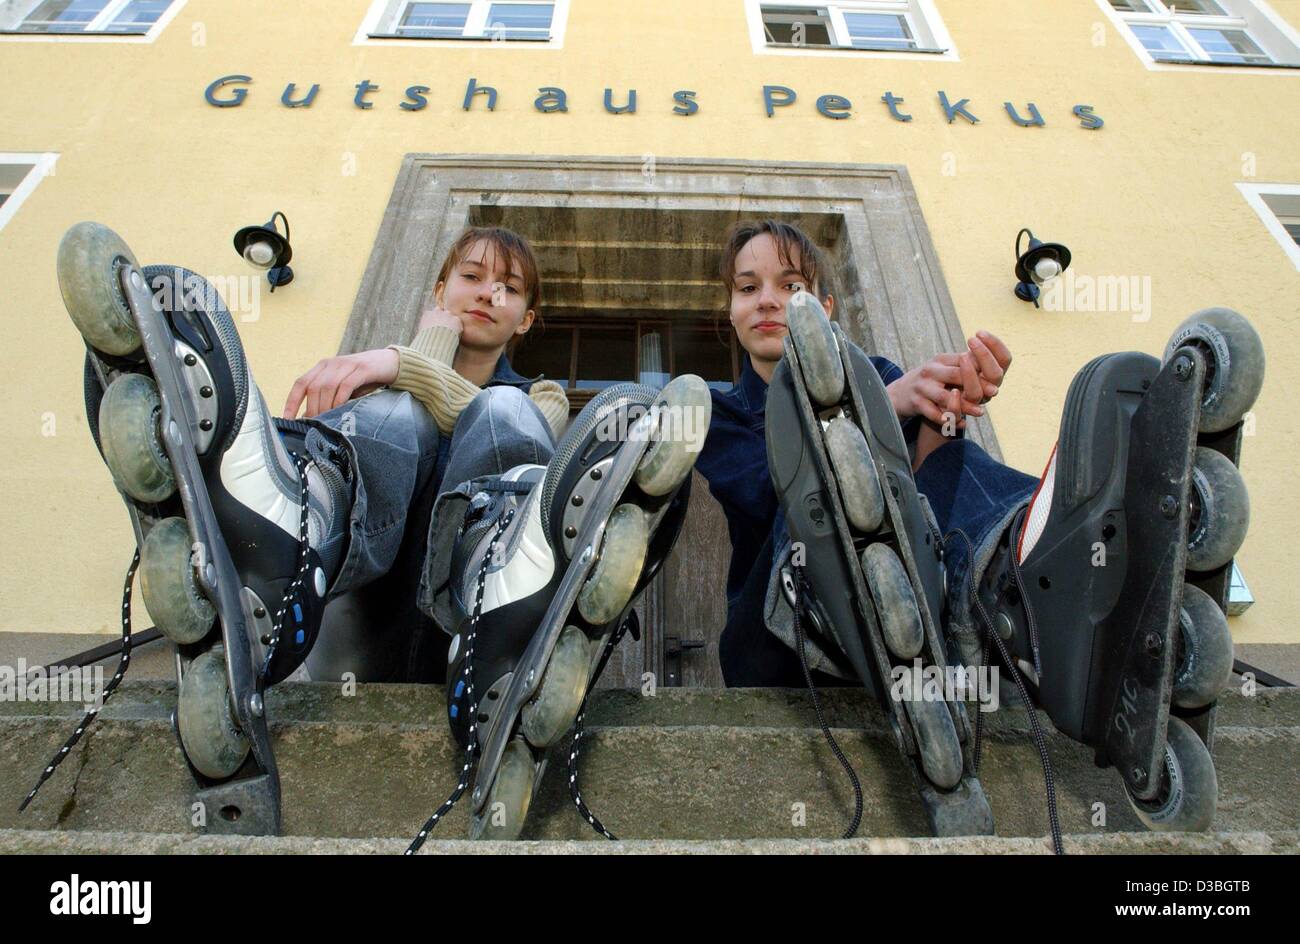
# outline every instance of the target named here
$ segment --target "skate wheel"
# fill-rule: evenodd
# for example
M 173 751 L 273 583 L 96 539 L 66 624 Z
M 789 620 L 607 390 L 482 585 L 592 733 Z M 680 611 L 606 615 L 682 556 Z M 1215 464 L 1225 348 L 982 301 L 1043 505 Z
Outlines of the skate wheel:
M 616 619 L 631 600 L 643 566 L 649 542 L 649 536 L 645 513 L 634 504 L 624 503 L 615 508 L 606 526 L 599 558 L 578 597 L 578 609 L 584 619 L 593 625 L 602 625 Z
M 922 768 L 926 776 L 935 786 L 945 790 L 951 789 L 959 783 L 963 772 L 963 755 L 951 713 L 946 703 L 941 700 L 929 700 L 918 697 L 904 702 L 916 736 Z
M 234 774 L 242 764 L 249 750 L 249 741 L 237 725 L 231 700 L 223 647 L 218 644 L 192 661 L 181 678 L 177 710 L 178 729 L 188 760 L 205 776 L 215 779 L 224 779 Z
M 1137 800 L 1126 788 L 1126 794 L 1138 818 L 1152 831 L 1206 831 L 1212 823 L 1217 801 L 1217 778 L 1210 752 L 1202 740 L 1186 723 L 1176 716 L 1169 716 L 1162 785 L 1159 795 L 1152 801 Z
M 77 328 L 91 346 L 105 353 L 121 356 L 130 354 L 140 347 L 140 336 L 120 287 L 119 272 L 124 266 L 139 267 L 134 255 L 117 234 L 100 223 L 82 222 L 71 227 L 64 235 L 58 247 L 56 269 L 60 290 L 66 309 Z
M 104 459 L 119 488 L 139 502 L 156 503 L 170 496 L 176 488 L 174 473 L 160 438 L 159 422 L 161 400 L 155 381 L 146 374 L 122 374 L 109 385 L 100 404 L 98 427 Z
M 1228 685 L 1233 665 L 1233 642 L 1224 613 L 1208 594 L 1191 584 L 1184 584 L 1179 617 L 1179 654 L 1173 682 L 1172 701 L 1177 706 L 1191 709 L 1204 707 L 1214 702 Z
M 1244 541 L 1249 526 L 1250 508 L 1248 492 L 1239 470 L 1225 455 L 1202 445 L 1196 448 L 1192 477 L 1192 510 L 1189 528 L 1187 567 L 1193 571 L 1212 571 L 1230 562 Z
M 838 402 L 843 394 L 845 375 L 836 338 L 824 309 L 819 301 L 810 292 L 800 291 L 792 296 L 787 305 L 787 327 L 801 365 L 804 383 L 812 399 L 820 406 L 829 406 Z
M 523 828 L 533 792 L 536 768 L 531 751 L 522 740 L 516 739 L 510 742 L 505 749 L 487 800 L 481 814 L 472 817 L 469 837 L 473 840 L 512 840 L 518 837 Z
M 872 533 L 878 529 L 884 514 L 884 501 L 875 464 L 863 433 L 847 416 L 841 415 L 831 419 L 825 428 L 824 438 L 830 463 L 841 493 L 847 518 L 854 528 L 863 533 Z
M 636 484 L 648 495 L 659 496 L 668 494 L 688 475 L 703 445 L 709 426 L 712 399 L 707 384 L 696 375 L 684 375 L 672 380 L 663 390 L 651 408 L 660 412 L 652 439 L 635 473 Z
M 924 630 L 916 597 L 903 564 L 896 553 L 886 544 L 879 542 L 868 546 L 861 555 L 861 565 L 878 613 L 886 647 L 896 658 L 910 660 L 920 654 L 924 640 Z
M 1181 346 L 1196 346 L 1207 358 L 1207 370 L 1200 419 L 1200 432 L 1219 432 L 1236 424 L 1254 403 L 1261 389 L 1265 365 L 1265 357 L 1262 342 L 1254 328 L 1245 317 L 1227 308 L 1209 308 L 1191 315 L 1176 329 L 1166 347 L 1165 360 L 1169 360 Z
M 159 522 L 151 529 L 143 544 L 140 571 L 141 588 L 146 608 L 156 627 L 175 642 L 185 644 L 197 642 L 208 633 L 217 615 L 212 603 L 204 596 L 197 585 L 189 531 L 184 518 L 172 517 Z
M 574 626 L 566 626 L 557 641 L 539 687 L 533 698 L 523 707 L 521 714 L 521 731 L 534 748 L 546 748 L 559 740 L 572 724 L 586 692 L 592 655 L 587 635 Z

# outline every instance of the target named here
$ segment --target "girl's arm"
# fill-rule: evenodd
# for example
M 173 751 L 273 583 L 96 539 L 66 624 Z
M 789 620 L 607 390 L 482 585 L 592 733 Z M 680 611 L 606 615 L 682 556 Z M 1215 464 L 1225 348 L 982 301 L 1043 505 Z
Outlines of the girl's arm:
M 398 375 L 390 387 L 410 392 L 431 412 L 443 434 L 450 435 L 460 414 L 481 388 L 461 376 L 452 367 L 459 342 L 459 335 L 451 329 L 434 323 L 420 329 L 410 346 L 389 345 L 398 355 Z M 542 380 L 533 384 L 529 396 L 541 411 L 557 441 L 568 423 L 569 403 L 563 389 L 554 381 Z
M 941 354 L 890 384 L 888 391 L 900 419 L 919 414 L 924 419 L 917 437 L 913 470 L 918 470 L 929 454 L 949 440 L 960 436 L 966 424 L 966 415 L 983 416 L 983 404 L 997 395 L 1012 360 L 1009 349 L 1000 339 L 986 331 L 981 331 L 968 340 L 969 351 L 959 354 Z
M 421 344 L 421 348 L 390 345 L 389 349 L 397 351 L 398 369 L 396 378 L 389 386 L 395 389 L 408 391 L 428 409 L 443 434 L 450 435 L 460 414 L 478 392 L 480 388 L 457 373 L 448 360 L 443 360 L 446 349 L 423 335 L 440 329 L 424 329 L 417 335 L 416 342 Z M 454 346 L 450 356 L 454 358 Z M 458 344 L 458 338 L 451 339 Z

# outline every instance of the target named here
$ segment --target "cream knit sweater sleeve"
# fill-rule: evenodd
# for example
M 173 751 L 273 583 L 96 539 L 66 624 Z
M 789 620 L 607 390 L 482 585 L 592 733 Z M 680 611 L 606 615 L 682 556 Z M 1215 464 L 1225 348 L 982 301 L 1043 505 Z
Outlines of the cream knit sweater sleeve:
M 399 354 L 398 377 L 391 387 L 411 393 L 431 412 L 443 434 L 450 435 L 461 412 L 482 389 L 454 371 L 452 364 L 460 341 L 456 332 L 443 326 L 431 325 L 419 331 L 409 346 L 388 345 Z M 563 389 L 555 381 L 541 380 L 532 385 L 529 396 L 540 409 L 558 441 L 568 421 L 569 404 Z

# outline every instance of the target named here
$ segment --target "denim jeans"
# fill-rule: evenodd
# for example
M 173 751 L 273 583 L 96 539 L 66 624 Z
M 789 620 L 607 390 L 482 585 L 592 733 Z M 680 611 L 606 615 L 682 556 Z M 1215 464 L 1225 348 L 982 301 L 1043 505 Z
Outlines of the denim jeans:
M 950 601 L 959 597 L 955 590 L 968 584 L 971 576 L 978 582 L 983 567 L 1013 515 L 1029 500 L 1038 485 L 1038 479 L 999 463 L 974 441 L 963 439 L 946 443 L 933 451 L 915 474 L 916 487 L 928 498 L 943 535 L 960 530 L 970 539 L 971 548 L 957 535 L 945 544 L 945 561 Z M 971 547 L 975 553 L 976 572 L 972 574 Z
M 450 437 L 442 434 L 429 411 L 408 392 L 384 389 L 349 402 L 305 421 L 333 448 L 345 451 L 353 491 L 347 551 L 327 596 L 336 609 L 349 609 L 348 626 L 326 626 L 321 640 L 331 652 L 317 655 L 310 666 L 312 677 L 327 677 L 339 664 L 361 677 L 421 677 L 430 659 L 424 632 L 414 628 L 425 621 L 416 605 L 419 588 L 427 582 L 426 568 L 431 558 L 448 556 L 460 518 L 440 529 L 434 512 L 438 497 L 459 494 L 457 486 L 526 463 L 546 464 L 554 451 L 554 440 L 546 419 L 528 395 L 514 386 L 485 387 L 462 412 Z M 401 652 L 362 653 L 355 650 L 376 645 Z M 446 517 L 455 516 L 457 509 L 449 507 Z M 351 591 L 355 599 L 340 601 Z M 449 545 L 435 549 L 436 540 Z
M 957 637 L 959 651 L 968 656 L 978 635 L 971 613 L 970 579 L 978 584 L 1002 534 L 1032 496 L 1039 480 L 998 462 L 974 441 L 962 438 L 944 444 L 931 453 L 914 476 L 918 491 L 928 500 L 942 535 L 959 530 L 969 538 L 975 554 L 973 560 L 964 540 L 955 536 L 946 543 L 944 561 L 947 577 L 947 636 Z M 744 666 L 732 665 L 727 684 L 764 685 L 802 685 L 802 670 L 789 647 L 793 646 L 792 613 L 781 589 L 780 571 L 790 558 L 791 542 L 783 513 L 777 513 L 769 540 L 774 550 L 770 572 L 752 574 L 728 619 L 727 635 L 732 636 L 731 650 L 744 652 Z M 810 640 L 805 645 L 811 670 L 829 674 L 815 676 L 821 685 L 837 672 Z M 769 632 L 741 632 L 746 627 L 760 628 L 759 613 Z M 731 682 L 732 675 L 744 681 Z M 783 647 L 772 636 L 786 642 Z

